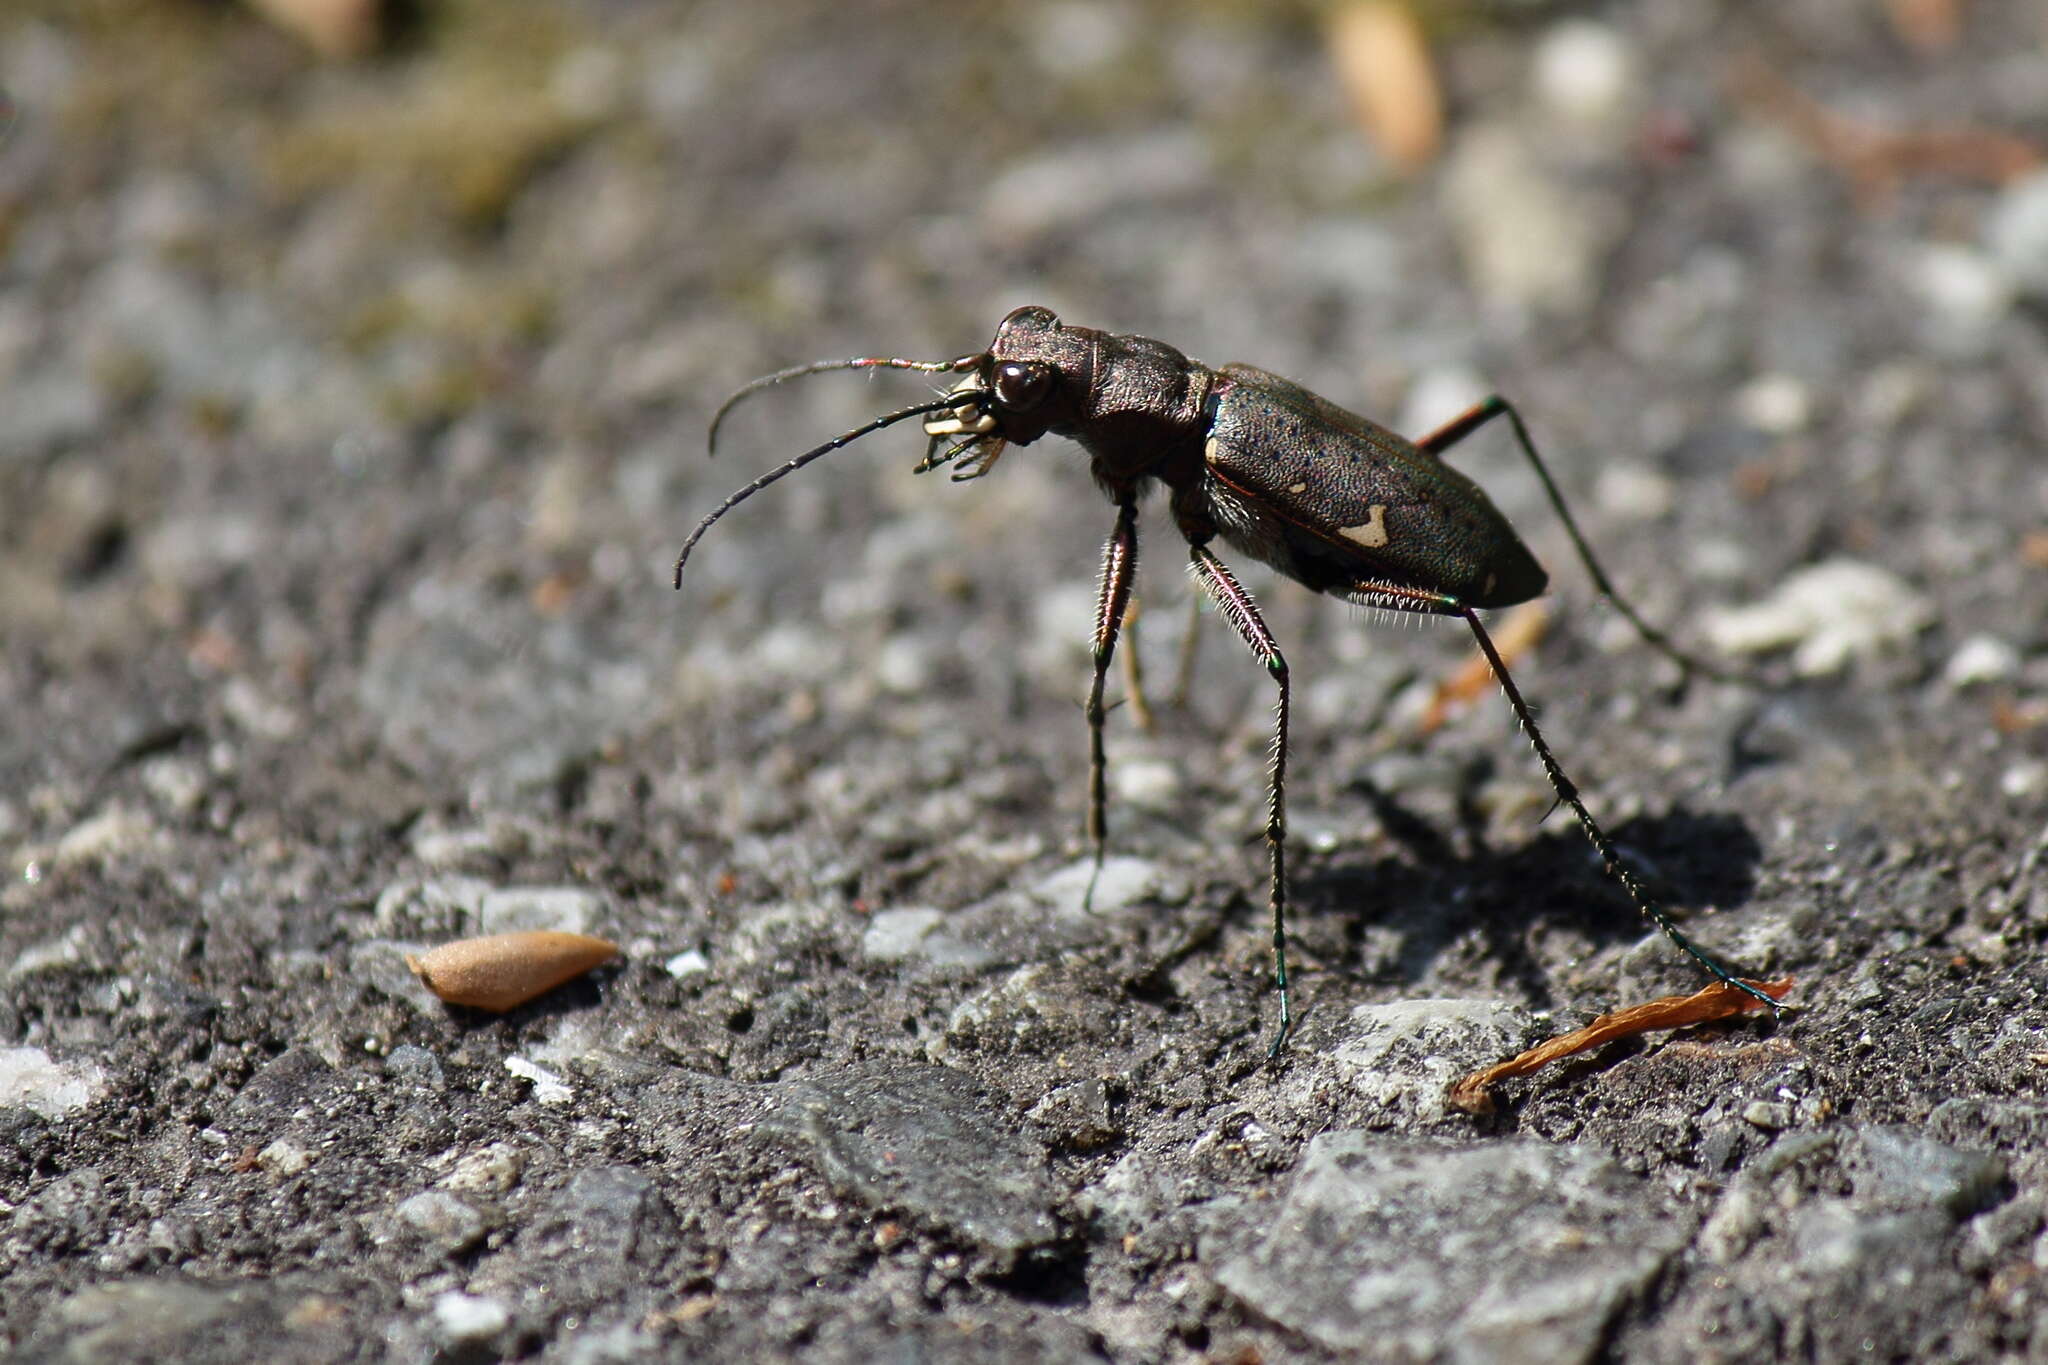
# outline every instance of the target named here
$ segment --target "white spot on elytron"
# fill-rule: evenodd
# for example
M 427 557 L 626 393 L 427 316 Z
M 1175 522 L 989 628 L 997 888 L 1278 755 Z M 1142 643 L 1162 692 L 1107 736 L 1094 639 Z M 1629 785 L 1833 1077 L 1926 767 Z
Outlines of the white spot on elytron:
M 1368 507 L 1369 520 L 1362 525 L 1340 528 L 1340 534 L 1367 548 L 1377 548 L 1386 545 L 1389 539 L 1384 522 L 1385 504 L 1373 504 Z
M 1483 581 L 1481 596 L 1490 596 L 1495 588 L 1498 576 L 1490 572 Z
M 1205 441 L 1204 448 L 1205 461 L 1211 463 L 1215 462 L 1218 445 L 1217 438 L 1212 436 Z
M 1288 491 L 1292 494 L 1301 494 L 1307 492 L 1309 485 L 1305 482 L 1298 482 L 1289 486 Z

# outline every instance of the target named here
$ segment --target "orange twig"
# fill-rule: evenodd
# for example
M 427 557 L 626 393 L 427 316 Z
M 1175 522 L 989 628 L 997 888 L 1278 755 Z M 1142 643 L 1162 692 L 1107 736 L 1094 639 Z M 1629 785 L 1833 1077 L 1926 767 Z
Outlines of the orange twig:
M 1935 175 L 2002 185 L 2038 167 L 2045 157 L 2041 148 L 2016 135 L 1973 125 L 1915 130 L 1878 127 L 1835 112 L 1776 73 L 1759 57 L 1752 56 L 1734 65 L 1727 80 L 1733 97 L 1779 125 L 1813 149 L 1820 159 L 1842 172 L 1865 202 L 1885 199 L 1904 178 Z
M 1513 1058 L 1463 1077 L 1450 1088 L 1448 1104 L 1467 1113 L 1481 1115 L 1494 1112 L 1491 1088 L 1502 1080 L 1531 1073 L 1550 1063 L 1612 1042 L 1653 1031 L 1680 1028 L 1731 1017 L 1763 1007 L 1755 997 L 1719 981 L 1691 995 L 1665 997 L 1600 1016 L 1587 1026 L 1552 1039 Z M 1775 1000 L 1787 994 L 1795 983 L 1789 978 L 1775 982 L 1748 982 Z

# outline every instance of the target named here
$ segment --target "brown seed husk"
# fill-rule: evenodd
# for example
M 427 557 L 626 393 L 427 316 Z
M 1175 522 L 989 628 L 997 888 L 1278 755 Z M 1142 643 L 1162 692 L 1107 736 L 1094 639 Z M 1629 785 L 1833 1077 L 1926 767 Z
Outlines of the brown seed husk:
M 406 959 L 408 966 L 442 1001 L 502 1014 L 617 957 L 619 949 L 611 942 L 591 936 L 558 931 L 530 930 L 458 940 Z
M 1425 34 L 1413 8 L 1402 0 L 1347 0 L 1329 14 L 1326 33 L 1327 48 L 1357 120 L 1393 164 L 1407 173 L 1419 170 L 1435 158 L 1443 137 L 1443 102 Z
M 1534 1071 L 1554 1061 L 1621 1039 L 1652 1031 L 1679 1028 L 1730 1017 L 1761 1008 L 1761 1002 L 1747 993 L 1719 981 L 1691 995 L 1665 997 L 1604 1015 L 1579 1030 L 1554 1038 L 1503 1062 L 1465 1076 L 1451 1087 L 1446 1103 L 1469 1114 L 1484 1115 L 1495 1111 L 1491 1088 L 1500 1081 Z M 1791 977 L 1777 982 L 1747 982 L 1776 1001 L 1788 993 L 1795 983 Z
M 293 32 L 325 58 L 344 59 L 365 56 L 378 46 L 383 30 L 383 0 L 250 0 L 251 5 L 279 26 Z

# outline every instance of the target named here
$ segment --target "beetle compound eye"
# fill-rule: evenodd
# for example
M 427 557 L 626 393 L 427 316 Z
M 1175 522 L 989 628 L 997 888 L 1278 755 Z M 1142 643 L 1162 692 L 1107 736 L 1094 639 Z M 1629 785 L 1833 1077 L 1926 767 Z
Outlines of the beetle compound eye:
M 1053 369 L 1044 365 L 1020 362 L 1004 362 L 995 368 L 993 379 L 994 396 L 1002 406 L 1015 410 L 1028 410 L 1043 401 L 1050 391 L 1054 378 Z

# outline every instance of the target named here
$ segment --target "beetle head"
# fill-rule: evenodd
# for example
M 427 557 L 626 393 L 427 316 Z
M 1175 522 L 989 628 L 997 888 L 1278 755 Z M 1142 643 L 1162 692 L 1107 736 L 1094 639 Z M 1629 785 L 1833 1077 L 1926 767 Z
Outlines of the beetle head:
M 1028 444 L 1048 432 L 1071 428 L 1092 381 L 1093 349 L 1080 329 L 1064 328 L 1050 309 L 1029 305 L 1015 310 L 1002 321 L 989 348 L 962 367 L 968 371 L 949 393 L 960 401 L 928 417 L 923 426 L 934 443 L 920 471 L 956 462 L 952 478 L 969 479 L 985 474 L 1008 443 Z

